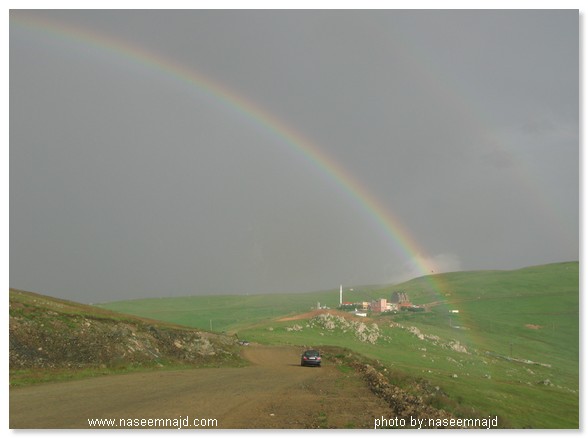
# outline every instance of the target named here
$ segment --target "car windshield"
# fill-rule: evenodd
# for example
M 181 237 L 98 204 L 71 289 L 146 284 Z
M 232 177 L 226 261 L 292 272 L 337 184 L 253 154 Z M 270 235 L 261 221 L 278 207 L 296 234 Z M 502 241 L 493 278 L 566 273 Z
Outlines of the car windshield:
M 310 357 L 316 357 L 320 355 L 320 353 L 318 351 L 314 350 L 309 350 L 304 353 L 305 356 Z

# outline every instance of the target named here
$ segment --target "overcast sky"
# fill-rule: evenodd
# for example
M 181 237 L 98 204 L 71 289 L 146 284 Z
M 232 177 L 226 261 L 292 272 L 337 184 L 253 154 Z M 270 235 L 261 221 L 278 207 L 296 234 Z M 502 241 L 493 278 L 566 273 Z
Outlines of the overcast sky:
M 486 269 L 514 269 L 526 266 L 579 259 L 579 18 L 577 10 L 463 11 L 118 11 L 11 11 L 10 36 L 10 286 L 83 302 L 99 302 L 130 298 L 229 293 L 302 292 L 356 285 L 392 283 L 424 274 L 418 266 L 434 266 L 435 272 Z M 323 170 L 335 162 L 400 223 L 414 245 L 400 245 L 349 191 L 346 183 Z M 213 80 L 234 101 L 228 103 L 199 84 L 184 82 L 168 69 L 137 58 L 137 53 L 181 67 L 184 72 Z M 328 157 L 318 165 L 280 133 L 267 127 L 259 114 L 267 114 Z M 237 102 L 250 102 L 263 113 L 253 114 Z

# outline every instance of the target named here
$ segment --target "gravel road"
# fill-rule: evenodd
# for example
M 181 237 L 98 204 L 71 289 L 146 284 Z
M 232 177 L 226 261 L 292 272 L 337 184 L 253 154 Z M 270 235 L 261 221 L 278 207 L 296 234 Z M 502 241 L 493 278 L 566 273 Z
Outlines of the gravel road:
M 241 429 L 372 428 L 375 418 L 390 417 L 390 411 L 386 404 L 370 392 L 360 378 L 353 371 L 343 372 L 327 362 L 320 368 L 300 367 L 300 350 L 293 347 L 251 346 L 243 348 L 243 354 L 253 365 L 241 368 L 225 368 L 157 371 L 98 377 L 66 382 L 43 384 L 10 389 L 9 427 L 15 429 L 157 428 L 197 428 Z M 112 419 L 115 423 L 111 426 L 90 426 L 88 419 Z

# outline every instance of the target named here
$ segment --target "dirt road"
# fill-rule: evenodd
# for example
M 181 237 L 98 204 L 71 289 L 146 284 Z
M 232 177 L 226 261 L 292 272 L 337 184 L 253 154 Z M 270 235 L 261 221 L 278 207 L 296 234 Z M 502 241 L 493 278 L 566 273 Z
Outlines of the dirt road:
M 353 371 L 343 372 L 327 362 L 320 368 L 300 367 L 299 350 L 292 347 L 249 346 L 244 349 L 244 355 L 253 365 L 242 368 L 199 369 L 175 371 L 159 371 L 99 377 L 67 382 L 38 385 L 10 390 L 9 427 L 17 429 L 42 429 L 90 428 L 89 419 L 112 419 L 116 423 L 109 428 L 122 428 L 130 421 L 132 426 L 140 427 L 140 420 L 168 420 L 168 427 L 194 428 L 195 420 L 215 419 L 207 426 L 223 429 L 308 428 L 372 428 L 375 418 L 390 417 L 390 412 L 385 403 L 372 394 Z

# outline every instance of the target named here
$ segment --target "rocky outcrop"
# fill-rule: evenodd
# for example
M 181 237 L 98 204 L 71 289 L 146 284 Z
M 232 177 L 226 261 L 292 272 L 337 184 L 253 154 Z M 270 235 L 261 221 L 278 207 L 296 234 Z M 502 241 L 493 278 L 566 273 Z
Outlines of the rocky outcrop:
M 11 370 L 35 368 L 80 368 L 93 367 L 108 368 L 175 364 L 212 365 L 231 364 L 240 361 L 239 350 L 235 338 L 188 328 L 175 327 L 126 315 L 100 311 L 89 306 L 80 305 L 76 308 L 76 303 L 56 301 L 40 295 L 17 291 L 10 291 L 9 347 L 9 362 Z
M 307 327 L 312 328 L 317 327 L 329 331 L 333 331 L 337 330 L 346 333 L 350 333 L 354 335 L 356 339 L 362 342 L 374 344 L 383 337 L 377 324 L 373 323 L 369 324 L 353 319 L 349 319 L 339 315 L 335 315 L 328 313 L 323 313 L 316 316 L 308 321 Z
M 371 390 L 388 403 L 396 417 L 407 419 L 426 419 L 428 424 L 428 419 L 450 419 L 454 417 L 450 414 L 442 409 L 437 409 L 427 403 L 423 396 L 411 394 L 399 387 L 391 384 L 388 381 L 382 374 L 369 364 L 354 363 L 356 370 L 363 376 Z

